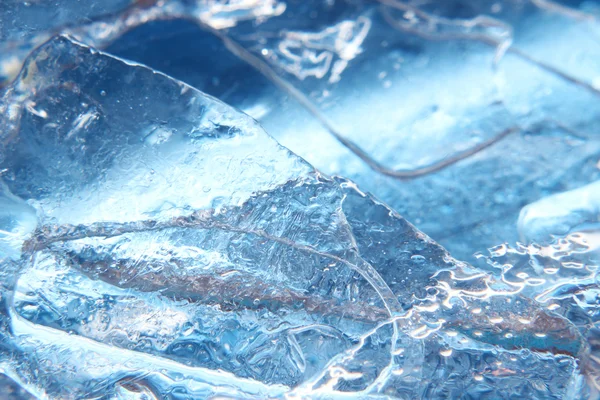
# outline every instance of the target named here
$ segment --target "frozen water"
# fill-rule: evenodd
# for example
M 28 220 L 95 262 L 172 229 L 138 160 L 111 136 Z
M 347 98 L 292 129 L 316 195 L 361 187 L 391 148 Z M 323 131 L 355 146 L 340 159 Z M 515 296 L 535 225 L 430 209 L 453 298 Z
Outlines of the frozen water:
M 3 396 L 67 398 L 289 397 L 512 398 L 597 398 L 598 377 L 597 299 L 598 143 L 593 127 L 597 116 L 597 8 L 590 2 L 571 4 L 546 1 L 460 2 L 299 2 L 241 1 L 107 2 L 76 7 L 67 0 L 53 18 L 38 18 L 43 8 L 32 2 L 3 2 L 0 9 L 0 74 L 12 78 L 31 49 L 59 30 L 124 57 L 144 62 L 218 96 L 260 120 L 277 138 L 323 171 L 352 177 L 462 258 L 495 243 L 520 239 L 527 244 L 496 246 L 473 267 L 460 263 L 386 207 L 357 190 L 350 181 L 328 178 L 269 139 L 255 122 L 191 88 L 138 65 L 117 60 L 64 38 L 45 45 L 30 57 L 19 79 L 4 91 L 1 106 L 0 258 L 2 262 L 1 371 Z M 315 103 L 328 123 L 389 169 L 407 170 L 448 159 L 505 131 L 500 140 L 471 157 L 413 181 L 396 180 L 374 171 L 336 140 L 298 105 L 273 88 L 247 63 L 249 53 Z
M 576 324 L 521 293 L 523 289 L 489 267 L 478 269 L 453 259 L 445 250 L 397 214 L 343 178 L 328 178 L 270 138 L 254 120 L 217 100 L 151 69 L 118 59 L 61 36 L 41 46 L 28 58 L 19 77 L 4 91 L 0 106 L 1 123 L 2 225 L 1 365 L 4 374 L 35 397 L 64 398 L 377 398 L 384 396 L 403 398 L 574 398 L 586 395 L 585 379 L 594 374 L 587 334 Z
M 167 2 L 154 0 L 116 0 L 98 1 L 62 0 L 44 3 L 10 0 L 0 3 L 0 84 L 11 80 L 19 72 L 23 60 L 33 48 L 43 43 L 54 34 L 60 33 L 72 35 L 98 47 L 109 43 L 133 27 L 155 20 L 178 18 L 188 18 L 210 29 L 218 30 L 233 27 L 241 21 L 254 21 L 280 15 L 286 10 L 286 4 L 275 0 L 172 0 Z
M 417 2 L 385 0 L 382 5 L 375 2 L 335 2 L 321 1 L 287 2 L 285 13 L 213 33 L 187 9 L 169 15 L 180 19 L 158 22 L 170 9 L 150 13 L 139 9 L 139 19 L 130 19 L 130 33 L 120 21 L 111 45 L 84 34 L 91 43 L 106 45 L 109 52 L 150 65 L 214 95 L 256 117 L 270 134 L 323 172 L 349 177 L 384 201 L 460 258 L 472 260 L 472 254 L 499 243 L 519 241 L 518 220 L 521 208 L 551 194 L 572 190 L 600 179 L 597 162 L 600 149 L 594 123 L 599 114 L 597 80 L 597 10 L 591 2 L 566 2 L 568 13 L 547 1 L 473 1 Z M 344 137 L 358 145 L 378 163 L 389 169 L 408 171 L 442 161 L 501 136 L 494 144 L 473 156 L 415 180 L 401 180 L 378 173 L 334 138 L 317 119 L 242 60 L 231 54 L 218 36 L 226 35 L 263 62 L 278 76 L 296 87 Z M 584 13 L 585 19 L 572 13 Z
M 565 236 L 570 233 L 588 230 L 595 230 L 600 214 L 600 183 L 598 181 L 579 188 L 545 197 L 540 200 L 528 205 L 522 209 L 519 217 L 518 226 L 521 239 L 524 243 L 544 243 L 553 236 Z
M 599 318 L 598 261 L 600 238 L 597 231 L 580 231 L 552 241 L 546 245 L 531 244 L 527 246 L 520 244 L 513 246 L 503 245 L 490 249 L 488 255 L 478 254 L 479 258 L 501 274 L 502 280 L 515 287 L 519 287 L 522 294 L 535 300 L 546 308 L 567 318 L 574 323 L 585 337 L 590 347 L 591 355 L 587 361 L 583 363 L 589 371 L 597 371 L 599 359 L 596 355 L 600 345 L 598 325 Z M 589 378 L 596 386 L 599 378 L 597 372 L 591 372 Z
M 94 1 L 64 0 L 48 2 L 9 0 L 0 2 L 0 83 L 4 80 L 12 78 L 20 69 L 23 59 L 33 47 L 42 43 L 50 37 L 52 33 L 66 26 L 76 26 L 107 17 L 112 14 L 124 11 L 132 2 L 131 0 L 109 0 L 98 2 Z

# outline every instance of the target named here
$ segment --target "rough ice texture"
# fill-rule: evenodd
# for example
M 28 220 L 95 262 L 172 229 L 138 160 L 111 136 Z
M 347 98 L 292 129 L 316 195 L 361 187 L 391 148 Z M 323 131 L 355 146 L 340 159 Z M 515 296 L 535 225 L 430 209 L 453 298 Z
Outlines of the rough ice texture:
M 461 259 L 472 259 L 473 253 L 494 245 L 518 240 L 517 221 L 522 207 L 553 194 L 572 190 L 600 179 L 597 163 L 600 145 L 592 130 L 599 114 L 596 59 L 600 56 L 594 38 L 598 33 L 598 7 L 592 3 L 508 0 L 499 2 L 462 0 L 429 2 L 391 0 L 335 2 L 317 0 L 298 2 L 251 0 L 194 0 L 129 2 L 116 0 L 74 8 L 72 0 L 64 0 L 49 18 L 38 18 L 45 5 L 11 1 L 0 4 L 0 27 L 5 26 L 5 37 L 0 36 L 0 86 L 16 73 L 28 52 L 55 32 L 68 32 L 85 42 L 125 58 L 137 60 L 214 95 L 256 117 L 276 139 L 326 173 L 347 176 L 382 199 Z M 333 126 L 387 168 L 412 169 L 451 157 L 510 128 L 513 132 L 479 154 L 412 181 L 399 181 L 376 172 L 329 134 L 319 122 L 292 99 L 286 97 L 243 60 L 237 59 L 214 34 L 230 37 L 310 98 Z
M 391 178 L 374 171 L 337 141 L 314 119 L 293 102 L 288 102 L 289 111 L 280 114 L 272 95 L 259 95 L 256 103 L 265 109 L 259 119 L 271 135 L 324 172 L 348 177 L 383 200 L 459 258 L 470 259 L 473 253 L 501 243 L 518 241 L 517 222 L 521 208 L 550 195 L 578 188 L 600 179 L 597 163 L 600 153 L 600 143 L 594 129 L 600 113 L 598 98 L 600 92 L 579 86 L 509 52 L 495 65 L 496 48 L 477 41 L 444 38 L 443 26 L 420 24 L 414 13 L 379 5 L 370 12 L 371 29 L 361 45 L 362 51 L 348 65 L 337 84 L 310 77 L 303 80 L 279 68 L 279 72 L 311 99 L 335 127 L 374 158 L 390 168 L 413 169 L 450 157 L 511 127 L 518 127 L 517 131 L 478 154 L 435 173 L 408 181 Z M 598 33 L 597 3 L 594 23 L 537 7 L 530 1 L 381 1 L 407 5 L 453 25 L 458 33 L 467 34 L 469 24 L 457 25 L 482 15 L 495 18 L 513 30 L 512 47 L 590 85 L 596 83 L 598 51 L 595 39 Z M 333 21 L 354 20 L 366 14 L 363 9 L 349 11 L 323 7 L 315 24 L 294 23 L 292 14 L 288 15 L 288 29 L 307 33 L 320 32 Z M 280 38 L 267 33 L 280 30 L 274 20 L 260 27 L 268 43 L 261 48 L 277 55 Z M 594 3 L 561 1 L 566 5 L 592 8 Z M 395 29 L 394 21 L 405 23 L 405 30 Z M 132 49 L 119 52 L 124 56 L 138 52 Z M 187 80 L 186 74 L 177 74 L 180 79 Z
M 322 171 L 348 177 L 383 200 L 461 259 L 472 259 L 472 254 L 494 245 L 518 240 L 517 221 L 522 208 L 547 196 L 584 186 L 600 179 L 597 165 L 600 143 L 594 133 L 594 122 L 598 117 L 597 61 L 598 7 L 592 2 L 524 0 L 462 0 L 422 2 L 417 0 L 337 1 L 308 0 L 299 2 L 255 1 L 147 1 L 135 3 L 124 12 L 118 8 L 90 22 L 57 27 L 121 57 L 140 61 L 214 95 L 256 117 L 271 135 Z M 412 181 L 393 179 L 375 171 L 340 143 L 309 113 L 245 62 L 234 56 L 214 34 L 229 36 L 315 103 L 330 124 L 387 168 L 412 169 L 451 157 L 470 147 L 490 139 L 511 127 L 513 132 L 479 154 Z M 507 52 L 499 58 L 498 45 Z
M 188 86 L 142 66 L 125 62 L 60 36 L 33 52 L 16 81 L 5 90 L 0 105 L 2 193 L 2 269 L 0 367 L 13 382 L 36 396 L 65 399 L 153 396 L 160 398 L 320 398 L 388 396 L 402 398 L 572 398 L 582 395 L 589 347 L 576 325 L 525 296 L 502 277 L 454 260 L 446 251 L 393 211 L 361 191 L 350 181 L 324 176 L 270 138 L 253 119 Z
M 592 130 L 599 115 L 596 60 L 600 56 L 594 38 L 598 33 L 598 6 L 592 2 L 531 0 L 422 2 L 393 0 L 336 2 L 316 0 L 297 2 L 250 0 L 106 1 L 77 7 L 73 0 L 61 0 L 61 8 L 28 2 L 6 1 L 0 5 L 0 86 L 14 76 L 28 52 L 56 32 L 69 32 L 87 43 L 123 57 L 140 61 L 216 96 L 258 118 L 272 136 L 326 173 L 344 175 L 378 196 L 461 259 L 472 259 L 472 253 L 503 242 L 515 242 L 519 237 L 516 225 L 522 207 L 549 195 L 572 190 L 600 179 L 597 163 L 600 145 Z M 219 39 L 209 37 L 214 34 L 229 36 L 308 97 L 339 132 L 360 146 L 378 162 L 392 169 L 416 168 L 451 157 L 512 127 L 513 133 L 477 155 L 416 180 L 400 181 L 375 171 L 330 135 L 326 128 L 294 101 L 282 94 L 244 60 L 236 59 Z

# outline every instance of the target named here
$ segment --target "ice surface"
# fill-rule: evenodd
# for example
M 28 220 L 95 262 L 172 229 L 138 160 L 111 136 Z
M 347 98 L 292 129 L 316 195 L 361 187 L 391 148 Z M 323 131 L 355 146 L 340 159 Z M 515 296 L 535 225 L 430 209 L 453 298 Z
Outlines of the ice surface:
M 456 38 L 457 22 L 474 21 L 481 15 L 491 16 L 508 25 L 512 38 L 512 46 L 588 84 L 596 82 L 598 50 L 596 39 L 599 25 L 538 8 L 527 2 L 408 2 L 384 2 L 413 5 L 433 16 L 431 20 L 445 20 L 445 25 L 422 25 L 413 12 L 378 7 L 369 15 L 372 27 L 361 45 L 362 51 L 348 65 L 337 84 L 329 84 L 326 77 L 301 79 L 274 66 L 278 72 L 310 98 L 335 128 L 357 144 L 379 163 L 391 169 L 412 170 L 449 158 L 515 127 L 516 131 L 476 155 L 434 173 L 409 181 L 390 178 L 374 171 L 338 142 L 311 116 L 291 102 L 288 113 L 270 112 L 259 118 L 261 122 L 276 139 L 323 171 L 348 177 L 386 202 L 419 228 L 447 247 L 454 256 L 469 260 L 474 252 L 500 243 L 519 241 L 517 222 L 522 207 L 552 194 L 573 190 L 598 180 L 599 146 L 595 121 L 599 118 L 598 93 L 568 81 L 509 52 L 494 66 L 498 48 L 476 41 Z M 322 24 L 329 25 L 329 19 L 350 21 L 365 14 L 364 10 L 338 12 L 322 10 Z M 265 32 L 267 52 L 277 52 L 277 41 Z M 277 101 L 263 95 L 257 102 L 275 111 Z M 507 29 L 484 32 L 495 41 L 505 38 Z M 301 28 L 306 32 L 320 32 L 323 28 L 316 21 L 313 26 Z M 475 36 L 474 23 L 458 32 Z M 403 30 L 389 23 L 404 22 Z
M 62 30 L 65 26 L 76 26 L 86 24 L 96 20 L 100 20 L 112 14 L 125 11 L 133 0 L 109 0 L 98 2 L 92 1 L 66 0 L 42 2 L 35 1 L 4 0 L 0 4 L 0 84 L 5 80 L 10 79 L 19 72 L 23 60 L 32 48 L 42 43 L 50 37 L 53 32 Z
M 472 260 L 473 253 L 501 243 L 519 241 L 518 218 L 522 207 L 549 195 L 572 190 L 600 179 L 597 163 L 600 149 L 594 122 L 598 117 L 597 61 L 598 9 L 592 2 L 505 1 L 367 1 L 316 1 L 286 2 L 283 12 L 279 2 L 268 2 L 262 17 L 250 11 L 256 2 L 238 2 L 239 12 L 228 14 L 232 22 L 226 30 L 209 18 L 199 18 L 195 2 L 150 3 L 152 7 L 136 7 L 101 22 L 66 29 L 80 38 L 119 56 L 143 62 L 216 96 L 256 117 L 271 135 L 325 173 L 346 176 L 381 199 L 460 258 Z M 223 44 L 223 37 L 228 37 L 294 87 L 316 107 L 327 122 L 381 166 L 405 172 L 453 159 L 476 146 L 494 143 L 476 154 L 413 180 L 401 180 L 378 173 L 329 133 L 322 122 L 256 71 L 255 67 L 231 54 L 232 43 Z
M 42 3 L 25 1 L 8 0 L 0 3 L 0 85 L 11 80 L 20 70 L 23 60 L 33 48 L 43 43 L 54 34 L 70 34 L 96 47 L 103 47 L 134 27 L 156 20 L 183 18 L 195 21 L 208 29 L 221 30 L 235 26 L 241 21 L 259 21 L 282 14 L 286 9 L 286 3 L 275 0 L 172 0 L 168 1 L 146 0 L 141 1 L 127 0 L 90 1 L 70 0 L 57 0 L 53 2 Z
M 580 231 L 552 241 L 547 245 L 524 245 L 520 244 L 513 246 L 503 245 L 490 249 L 487 255 L 479 254 L 480 259 L 488 264 L 501 274 L 503 281 L 508 282 L 515 287 L 519 287 L 522 294 L 535 300 L 546 308 L 566 317 L 576 325 L 589 343 L 591 355 L 585 366 L 590 372 L 588 378 L 597 389 L 599 378 L 597 371 L 598 365 L 599 337 L 600 333 L 598 329 L 599 313 L 598 269 L 600 242 L 600 237 L 597 231 Z
M 538 201 L 528 205 L 521 210 L 518 223 L 519 232 L 524 243 L 545 243 L 552 237 L 565 236 L 569 233 L 588 230 L 597 230 L 597 224 L 600 213 L 600 182 L 595 182 L 579 188 L 545 197 Z
M 400 216 L 343 178 L 328 178 L 270 138 L 254 120 L 211 97 L 151 69 L 114 58 L 61 35 L 40 47 L 28 58 L 18 79 L 4 91 L 0 105 L 0 128 L 3 218 L 0 332 L 1 369 L 5 375 L 34 396 L 65 399 L 96 398 L 408 398 L 575 398 L 586 395 L 585 379 L 596 371 L 589 361 L 588 335 L 562 316 L 521 293 L 522 289 L 491 268 L 475 268 L 457 260 Z

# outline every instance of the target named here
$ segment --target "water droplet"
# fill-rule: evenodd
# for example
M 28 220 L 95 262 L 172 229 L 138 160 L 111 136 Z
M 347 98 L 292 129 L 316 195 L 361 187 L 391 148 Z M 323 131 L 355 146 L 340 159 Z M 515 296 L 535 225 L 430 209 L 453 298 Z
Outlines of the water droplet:
M 445 349 L 440 351 L 440 355 L 444 357 L 448 357 L 452 355 L 453 350 L 451 349 Z
M 391 354 L 396 355 L 400 355 L 404 353 L 405 349 L 403 348 L 399 348 L 397 349 Z
M 556 274 L 559 270 L 559 268 L 549 267 L 543 269 L 544 273 L 549 274 Z
M 491 257 L 500 257 L 505 255 L 507 251 L 507 247 L 504 243 L 503 245 L 499 245 L 488 249 L 489 253 L 490 253 Z

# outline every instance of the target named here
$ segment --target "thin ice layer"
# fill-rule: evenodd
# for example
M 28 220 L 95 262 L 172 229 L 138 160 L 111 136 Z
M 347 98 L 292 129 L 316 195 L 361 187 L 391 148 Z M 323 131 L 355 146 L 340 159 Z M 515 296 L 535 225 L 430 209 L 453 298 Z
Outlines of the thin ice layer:
M 498 278 L 452 259 L 446 251 L 390 209 L 360 191 L 350 181 L 326 178 L 267 136 L 252 119 L 187 86 L 144 67 L 126 63 L 60 36 L 41 47 L 29 58 L 18 80 L 3 94 L 0 169 L 18 221 L 25 203 L 35 211 L 37 227 L 12 239 L 23 256 L 12 261 L 4 254 L 2 329 L 2 367 L 12 379 L 34 394 L 52 398 L 113 397 L 146 392 L 158 397 L 173 396 L 260 398 L 293 395 L 329 398 L 348 395 L 434 398 L 460 392 L 498 396 L 513 390 L 507 397 L 568 398 L 579 392 L 583 379 L 577 363 L 588 351 L 576 326 L 521 296 Z

